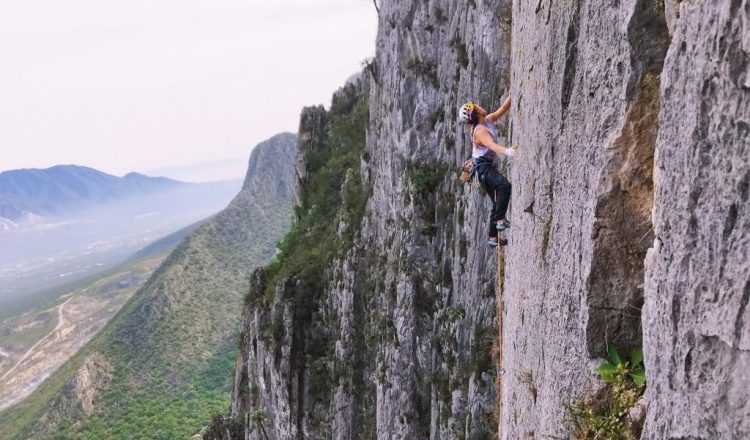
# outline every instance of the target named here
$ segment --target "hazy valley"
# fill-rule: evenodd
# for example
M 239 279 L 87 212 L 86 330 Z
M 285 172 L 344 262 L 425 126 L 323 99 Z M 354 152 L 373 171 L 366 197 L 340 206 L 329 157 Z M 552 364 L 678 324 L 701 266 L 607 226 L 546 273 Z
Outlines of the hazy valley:
M 91 284 L 62 295 L 53 307 L 44 310 L 26 313 L 0 320 L 0 411 L 18 402 L 29 394 L 58 367 L 67 360 L 105 325 L 145 281 L 166 257 L 166 252 L 124 264 L 102 275 Z
M 22 224 L 0 233 L 0 317 L 24 311 L 26 306 L 41 304 L 50 297 L 49 290 L 56 287 L 113 266 L 148 244 L 164 236 L 205 218 L 223 209 L 239 190 L 242 181 L 230 181 L 201 184 L 180 185 L 174 188 L 104 203 L 79 211 L 31 224 Z

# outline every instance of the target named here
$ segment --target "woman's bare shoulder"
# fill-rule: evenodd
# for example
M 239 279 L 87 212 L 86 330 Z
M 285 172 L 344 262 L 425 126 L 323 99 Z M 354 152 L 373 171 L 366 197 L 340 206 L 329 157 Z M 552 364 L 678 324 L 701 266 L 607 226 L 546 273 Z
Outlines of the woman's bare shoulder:
M 489 133 L 489 130 L 485 125 L 479 124 L 473 129 L 473 132 L 475 136 L 479 134 L 481 134 L 485 132 Z

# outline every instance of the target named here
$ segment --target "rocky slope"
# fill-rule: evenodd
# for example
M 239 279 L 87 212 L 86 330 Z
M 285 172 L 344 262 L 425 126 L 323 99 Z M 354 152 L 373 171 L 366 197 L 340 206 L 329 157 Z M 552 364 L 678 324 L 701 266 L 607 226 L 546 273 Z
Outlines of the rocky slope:
M 86 357 L 81 366 L 76 370 L 75 374 L 65 385 L 51 407 L 43 415 L 38 423 L 39 427 L 36 436 L 51 436 L 61 424 L 71 420 L 79 420 L 91 415 L 95 411 L 94 400 L 100 397 L 101 392 L 112 378 L 114 368 L 108 358 L 100 353 L 94 352 Z
M 115 438 L 186 438 L 200 431 L 212 414 L 227 405 L 231 386 L 227 378 L 231 375 L 239 309 L 250 269 L 268 260 L 274 253 L 277 242 L 290 226 L 293 189 L 293 162 L 288 158 L 296 156 L 297 140 L 293 134 L 280 134 L 259 145 L 253 150 L 244 187 L 227 208 L 192 231 L 110 323 L 86 346 L 23 402 L 0 415 L 3 438 L 65 438 L 88 439 Z

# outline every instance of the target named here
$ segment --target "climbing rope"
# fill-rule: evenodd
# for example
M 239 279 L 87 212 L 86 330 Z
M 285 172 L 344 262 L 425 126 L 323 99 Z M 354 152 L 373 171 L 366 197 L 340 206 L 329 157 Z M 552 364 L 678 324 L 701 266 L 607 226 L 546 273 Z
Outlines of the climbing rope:
M 503 335 L 503 299 L 504 277 L 504 250 L 505 246 L 498 245 L 496 251 L 497 255 L 497 267 L 496 282 L 497 290 L 496 294 L 497 306 L 498 334 L 496 354 L 497 352 L 498 368 L 497 388 L 498 410 L 498 438 L 503 440 L 503 402 L 504 378 Z M 501 232 L 497 231 L 497 238 L 499 244 Z

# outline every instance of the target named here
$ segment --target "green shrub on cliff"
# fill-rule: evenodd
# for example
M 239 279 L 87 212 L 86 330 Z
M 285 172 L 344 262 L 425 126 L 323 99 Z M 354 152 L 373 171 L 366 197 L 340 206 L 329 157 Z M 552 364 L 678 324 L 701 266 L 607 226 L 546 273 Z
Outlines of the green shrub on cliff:
M 306 177 L 300 185 L 298 204 L 295 208 L 296 220 L 292 229 L 279 244 L 279 252 L 272 263 L 267 266 L 266 300 L 271 300 L 276 284 L 282 279 L 294 277 L 316 292 L 322 290 L 325 282 L 324 273 L 334 258 L 350 247 L 356 233 L 360 227 L 368 194 L 360 174 L 361 157 L 365 147 L 365 135 L 369 120 L 368 90 L 357 84 L 348 84 L 333 97 L 330 110 L 321 115 L 319 108 L 306 109 L 303 113 L 301 133 L 310 133 L 308 141 L 304 141 L 300 148 Z M 305 112 L 316 113 L 315 117 L 305 117 Z
M 609 345 L 608 350 L 608 360 L 594 370 L 606 384 L 598 393 L 587 397 L 581 401 L 570 406 L 569 411 L 573 428 L 573 438 L 580 440 L 598 439 L 619 440 L 632 440 L 640 438 L 642 426 L 642 420 L 634 420 L 630 413 L 637 404 L 645 390 L 646 378 L 643 364 L 643 349 L 634 349 L 627 360 L 623 360 L 615 346 Z

